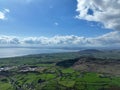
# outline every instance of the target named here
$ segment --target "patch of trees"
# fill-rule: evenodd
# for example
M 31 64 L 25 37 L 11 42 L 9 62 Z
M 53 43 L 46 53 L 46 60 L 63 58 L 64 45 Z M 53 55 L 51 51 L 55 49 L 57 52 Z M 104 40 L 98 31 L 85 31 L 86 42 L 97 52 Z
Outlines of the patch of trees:
M 85 63 L 89 63 L 90 64 L 91 63 L 105 65 L 110 64 L 114 64 L 118 63 L 116 64 L 120 63 L 120 60 L 114 59 L 109 59 L 97 58 L 90 56 L 85 56 L 83 57 L 76 58 L 74 59 L 70 59 L 58 62 L 57 64 L 56 62 L 56 66 L 66 67 L 64 68 L 70 67 L 77 63 L 78 64 Z
M 57 66 L 66 67 L 66 68 L 71 66 L 80 59 L 78 58 L 74 58 L 76 59 L 70 59 L 63 61 L 59 61 L 61 62 L 56 63 Z

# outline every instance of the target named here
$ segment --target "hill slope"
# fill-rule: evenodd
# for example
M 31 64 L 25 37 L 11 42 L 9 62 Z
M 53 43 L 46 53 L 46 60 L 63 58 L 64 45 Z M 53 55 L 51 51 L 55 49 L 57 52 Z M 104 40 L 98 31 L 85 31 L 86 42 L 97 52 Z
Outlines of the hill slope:
M 88 57 L 81 57 L 79 58 L 71 59 L 59 62 L 56 64 L 57 66 L 66 67 L 71 67 L 75 69 L 75 70 L 79 70 L 85 72 L 91 72 L 104 73 L 114 75 L 120 76 L 120 68 L 119 70 L 120 66 L 120 60 L 118 59 L 104 59 L 100 58 Z

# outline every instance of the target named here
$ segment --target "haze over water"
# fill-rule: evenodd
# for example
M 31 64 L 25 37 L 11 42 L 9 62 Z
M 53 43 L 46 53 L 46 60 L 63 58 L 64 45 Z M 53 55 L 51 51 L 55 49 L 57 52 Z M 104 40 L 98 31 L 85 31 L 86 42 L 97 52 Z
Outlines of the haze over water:
M 21 56 L 33 54 L 37 54 L 48 53 L 53 53 L 66 52 L 71 52 L 76 50 L 72 50 L 58 49 L 48 49 L 34 48 L 0 48 L 0 58 L 13 57 L 17 56 Z

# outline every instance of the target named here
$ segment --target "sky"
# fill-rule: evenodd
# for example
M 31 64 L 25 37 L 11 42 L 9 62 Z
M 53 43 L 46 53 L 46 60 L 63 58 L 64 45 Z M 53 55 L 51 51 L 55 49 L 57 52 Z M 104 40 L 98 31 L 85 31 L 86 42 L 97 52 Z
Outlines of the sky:
M 120 45 L 120 14 L 120 0 L 68 0 L 0 0 L 0 46 L 57 46 L 62 47 L 60 46 L 83 47 L 119 47 Z

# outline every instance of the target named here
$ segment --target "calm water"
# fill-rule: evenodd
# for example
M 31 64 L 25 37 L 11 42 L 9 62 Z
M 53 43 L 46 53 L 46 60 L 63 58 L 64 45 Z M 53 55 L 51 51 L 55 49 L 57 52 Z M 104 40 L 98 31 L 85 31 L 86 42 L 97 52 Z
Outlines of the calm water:
M 11 57 L 20 56 L 32 54 L 37 54 L 48 53 L 52 53 L 65 52 L 71 52 L 75 50 L 70 50 L 56 49 L 47 49 L 33 48 L 0 48 L 0 58 Z

